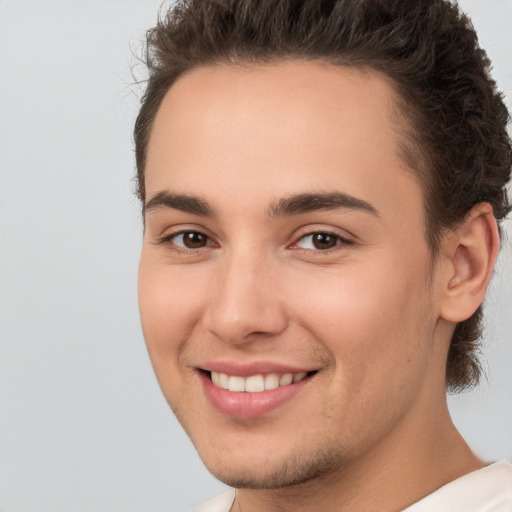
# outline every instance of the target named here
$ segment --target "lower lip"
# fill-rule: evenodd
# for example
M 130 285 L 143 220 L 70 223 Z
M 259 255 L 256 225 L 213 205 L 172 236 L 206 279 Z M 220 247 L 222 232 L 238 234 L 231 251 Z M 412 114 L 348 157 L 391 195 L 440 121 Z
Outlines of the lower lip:
M 259 392 L 233 392 L 214 385 L 208 375 L 200 372 L 201 379 L 206 396 L 218 411 L 227 416 L 239 418 L 256 418 L 264 416 L 293 399 L 310 381 L 313 376 L 308 376 L 299 382 L 271 390 Z

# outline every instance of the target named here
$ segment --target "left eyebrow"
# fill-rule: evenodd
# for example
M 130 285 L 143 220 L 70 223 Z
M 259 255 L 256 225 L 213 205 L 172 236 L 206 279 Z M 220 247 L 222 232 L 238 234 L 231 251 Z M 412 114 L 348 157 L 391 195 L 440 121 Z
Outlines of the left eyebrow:
M 316 211 L 334 210 L 342 208 L 354 210 L 359 210 L 373 215 L 379 218 L 379 212 L 373 205 L 362 199 L 340 192 L 331 192 L 327 193 L 308 193 L 300 194 L 281 199 L 272 204 L 268 211 L 269 216 L 274 218 L 301 214 Z

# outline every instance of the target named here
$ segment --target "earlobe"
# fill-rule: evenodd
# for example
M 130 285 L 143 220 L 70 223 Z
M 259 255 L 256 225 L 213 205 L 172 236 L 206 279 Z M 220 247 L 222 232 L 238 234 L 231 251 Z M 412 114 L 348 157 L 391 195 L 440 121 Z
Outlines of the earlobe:
M 440 315 L 445 320 L 456 323 L 468 319 L 482 303 L 492 274 L 499 249 L 499 233 L 497 223 L 494 217 L 492 207 L 487 203 L 481 203 L 473 208 L 466 219 L 456 230 L 445 236 L 441 250 L 444 254 L 445 261 L 448 269 L 445 280 Z

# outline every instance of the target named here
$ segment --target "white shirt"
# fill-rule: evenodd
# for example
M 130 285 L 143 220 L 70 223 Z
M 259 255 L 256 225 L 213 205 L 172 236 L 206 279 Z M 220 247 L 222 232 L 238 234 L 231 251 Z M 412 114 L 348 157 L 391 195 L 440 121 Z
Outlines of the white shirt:
M 404 512 L 512 512 L 512 464 L 503 461 L 495 463 L 476 471 L 463 476 L 451 482 L 404 510 Z
M 228 512 L 232 506 L 235 498 L 235 490 L 230 490 L 212 499 L 200 506 L 194 509 L 192 512 Z
M 403 512 L 512 512 L 512 464 L 502 461 L 490 465 L 477 471 L 468 474 L 447 484 L 404 510 Z M 235 497 L 235 491 L 232 490 L 222 494 L 198 507 L 192 512 L 229 512 Z

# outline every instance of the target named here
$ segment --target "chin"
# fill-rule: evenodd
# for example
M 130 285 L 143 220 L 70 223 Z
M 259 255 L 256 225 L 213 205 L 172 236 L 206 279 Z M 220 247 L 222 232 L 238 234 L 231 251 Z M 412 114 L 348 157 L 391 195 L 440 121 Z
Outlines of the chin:
M 294 453 L 280 460 L 270 459 L 259 460 L 256 452 L 253 460 L 235 460 L 228 456 L 216 458 L 212 453 L 201 457 L 207 469 L 219 480 L 229 486 L 240 489 L 276 489 L 299 485 L 315 480 L 324 478 L 328 475 L 337 471 L 342 465 L 343 458 L 341 454 L 331 449 L 319 449 L 312 453 Z

